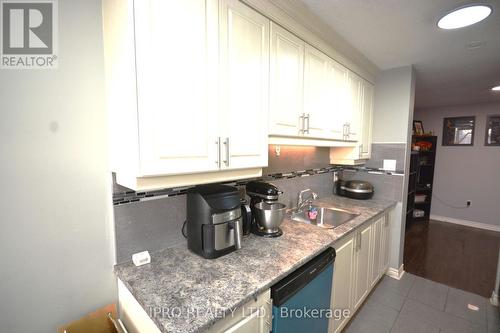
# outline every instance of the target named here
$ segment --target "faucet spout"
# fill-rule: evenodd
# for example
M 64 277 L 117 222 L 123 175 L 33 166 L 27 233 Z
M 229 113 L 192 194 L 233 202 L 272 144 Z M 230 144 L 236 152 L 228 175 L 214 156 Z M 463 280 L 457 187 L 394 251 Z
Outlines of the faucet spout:
M 304 207 L 305 207 L 312 204 L 312 202 L 318 198 L 318 195 L 310 189 L 305 189 L 299 192 L 299 194 L 297 208 L 298 211 L 302 211 Z M 306 197 L 305 194 L 309 194 Z

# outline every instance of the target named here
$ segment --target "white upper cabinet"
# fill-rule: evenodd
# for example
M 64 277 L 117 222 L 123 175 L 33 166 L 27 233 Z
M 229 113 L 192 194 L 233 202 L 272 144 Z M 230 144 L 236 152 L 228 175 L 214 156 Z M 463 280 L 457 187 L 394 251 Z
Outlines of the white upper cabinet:
M 332 82 L 329 75 L 330 58 L 324 53 L 307 44 L 305 49 L 304 94 L 304 121 L 305 134 L 310 137 L 319 138 L 331 138 L 329 130 L 333 113 L 332 107 L 333 101 L 331 100 L 330 89 Z
M 145 190 L 256 177 L 262 174 L 262 167 L 267 165 L 268 144 L 269 84 L 269 20 L 237 0 L 207 0 L 165 1 L 161 0 L 125 1 L 105 0 L 103 5 L 106 73 L 107 102 L 110 119 L 112 162 L 118 183 L 135 190 Z
M 373 115 L 374 93 L 374 88 L 372 84 L 364 80 L 362 81 L 363 93 L 363 103 L 362 112 L 361 129 L 360 150 L 361 158 L 365 159 L 369 159 L 371 156 L 372 132 Z
M 350 94 L 348 77 L 349 73 L 348 69 L 331 59 L 329 70 L 330 79 L 329 94 L 329 111 L 330 117 L 329 122 L 331 139 L 342 140 L 347 140 L 347 128 L 346 124 L 351 121 L 350 99 Z
M 269 67 L 270 21 L 266 18 L 249 7 L 236 0 L 221 0 L 220 11 L 220 91 L 222 162 L 221 169 L 237 169 L 266 166 L 268 158 L 268 126 L 269 104 Z
M 271 22 L 271 43 L 270 110 L 270 118 L 269 135 L 294 136 L 302 135 L 302 121 L 303 105 L 304 73 L 304 54 L 305 42 L 286 30 Z
M 112 163 L 118 184 L 137 190 L 145 190 L 256 177 L 262 175 L 262 167 L 267 166 L 269 135 L 285 140 L 308 140 L 310 144 L 328 146 L 357 146 L 361 158 L 369 158 L 372 109 L 368 106 L 373 98 L 373 87 L 321 51 L 238 0 L 191 0 L 175 1 L 153 0 L 103 0 L 103 9 L 107 104 L 109 117 Z
M 356 143 L 354 147 L 332 147 L 330 150 L 330 163 L 337 164 L 351 165 L 362 164 L 371 157 L 373 111 L 374 95 L 374 85 L 363 79 L 353 73 L 349 72 L 348 79 L 349 84 L 348 105 L 344 120 L 347 125 L 345 132 L 345 139 Z
M 217 66 L 217 49 L 212 47 L 217 44 L 217 36 L 212 33 L 209 25 L 217 24 L 216 18 L 207 6 L 211 1 L 199 0 L 175 1 L 149 0 L 134 2 L 137 88 L 138 128 L 140 159 L 139 173 L 143 176 L 163 175 L 218 170 L 218 148 L 216 144 L 219 130 L 217 106 L 208 98 L 213 94 L 213 79 L 209 70 Z M 189 29 L 181 28 L 186 26 L 189 21 Z
M 348 76 L 349 95 L 348 96 L 348 111 L 346 114 L 347 119 L 346 124 L 346 140 L 358 141 L 360 134 L 361 129 L 362 109 L 362 79 L 354 73 L 350 72 Z
M 269 135 L 274 136 L 281 136 L 337 141 L 351 141 L 353 146 L 359 140 L 361 129 L 362 85 L 362 79 L 352 73 L 345 67 L 335 61 L 321 51 L 303 41 L 277 25 L 271 23 L 271 73 L 270 126 Z

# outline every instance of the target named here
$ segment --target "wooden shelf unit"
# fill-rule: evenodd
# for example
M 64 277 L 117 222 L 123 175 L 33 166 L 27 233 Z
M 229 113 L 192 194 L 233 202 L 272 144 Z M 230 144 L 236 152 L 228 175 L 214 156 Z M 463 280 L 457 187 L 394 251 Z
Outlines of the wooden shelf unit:
M 436 159 L 436 154 L 437 136 L 421 136 L 413 135 L 412 140 L 412 146 L 417 142 L 422 141 L 429 142 L 432 146 L 430 150 L 424 151 L 412 151 L 410 163 L 408 194 L 406 217 L 406 223 L 407 227 L 412 221 L 428 221 L 430 217 L 434 175 L 434 171 Z M 415 209 L 421 209 L 425 213 L 423 217 L 414 218 L 413 215 Z M 416 202 L 415 197 L 421 195 L 426 195 L 425 201 L 421 202 Z

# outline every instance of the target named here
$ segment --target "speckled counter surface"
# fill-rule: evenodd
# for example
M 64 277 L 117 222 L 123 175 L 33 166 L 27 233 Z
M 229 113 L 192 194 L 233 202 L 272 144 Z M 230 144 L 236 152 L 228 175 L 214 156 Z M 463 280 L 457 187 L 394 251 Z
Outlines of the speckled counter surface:
M 152 254 L 151 264 L 135 267 L 132 262 L 121 264 L 115 267 L 116 274 L 157 325 L 161 332 L 201 332 L 208 328 L 225 313 L 245 303 L 283 278 L 360 225 L 379 216 L 388 209 L 394 206 L 395 202 L 379 200 L 360 201 L 334 196 L 319 200 L 318 204 L 323 204 L 359 213 L 358 217 L 334 229 L 328 230 L 286 219 L 282 224 L 283 236 L 276 238 L 265 238 L 252 235 L 242 240 L 242 249 L 217 259 L 210 260 L 202 258 L 190 252 L 185 245 L 164 250 Z

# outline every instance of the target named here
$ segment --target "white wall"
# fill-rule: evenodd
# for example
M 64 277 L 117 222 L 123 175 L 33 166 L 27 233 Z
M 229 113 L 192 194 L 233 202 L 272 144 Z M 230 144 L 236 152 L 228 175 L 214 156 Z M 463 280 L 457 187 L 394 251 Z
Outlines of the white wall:
M 2 256 L 0 270 L 0 332 L 19 333 L 33 332 L 42 333 L 54 332 L 57 326 L 77 318 L 94 309 L 114 301 L 116 293 L 112 270 L 114 259 L 111 208 L 111 184 L 107 158 L 106 117 L 104 107 L 104 100 L 101 1 L 97 0 L 59 0 L 59 70 L 0 70 L 0 105 L 1 115 L 0 128 L 1 138 L 0 143 L 2 196 L 0 202 L 0 252 Z
M 391 237 L 390 268 L 398 270 L 403 263 L 404 242 L 405 230 L 405 221 L 407 201 L 408 178 L 410 150 L 408 147 L 411 140 L 411 133 L 414 108 L 415 86 L 415 73 L 412 65 L 400 68 L 392 69 L 380 72 L 376 77 L 374 110 L 373 139 L 373 143 L 405 143 L 407 146 L 405 158 L 405 175 L 402 188 L 401 187 L 403 201 L 396 206 L 394 215 L 395 220 L 391 227 Z
M 411 117 L 413 113 L 415 82 L 415 75 L 412 65 L 380 72 L 376 78 L 376 88 L 374 102 L 373 143 L 408 143 L 408 129 L 407 124 L 411 122 Z
M 432 130 L 438 137 L 432 205 L 431 214 L 444 217 L 470 221 L 496 226 L 500 228 L 500 203 L 498 193 L 500 186 L 500 146 L 484 146 L 486 119 L 487 115 L 500 114 L 500 103 L 486 103 L 480 104 L 423 109 L 416 110 L 415 119 L 422 120 L 426 131 Z M 442 146 L 442 136 L 443 118 L 456 116 L 476 116 L 476 122 L 474 142 L 474 146 L 470 147 Z M 471 200 L 472 204 L 469 208 L 454 208 L 449 206 L 459 207 L 465 206 L 467 200 Z

